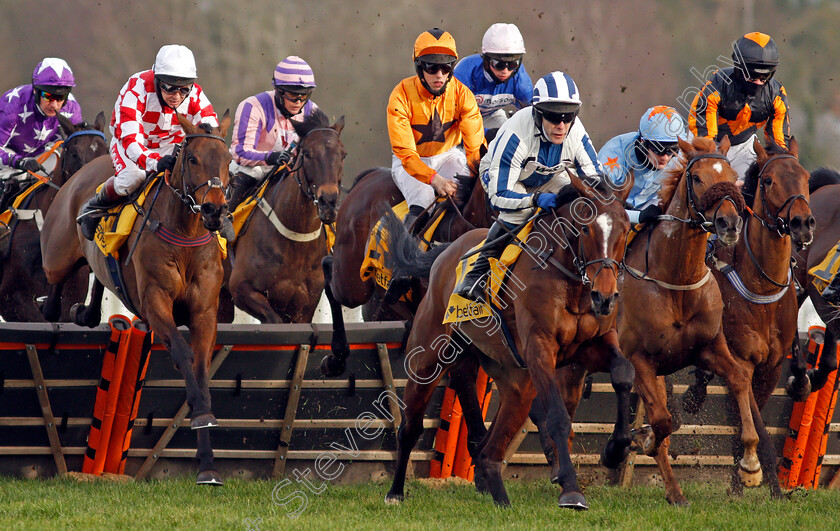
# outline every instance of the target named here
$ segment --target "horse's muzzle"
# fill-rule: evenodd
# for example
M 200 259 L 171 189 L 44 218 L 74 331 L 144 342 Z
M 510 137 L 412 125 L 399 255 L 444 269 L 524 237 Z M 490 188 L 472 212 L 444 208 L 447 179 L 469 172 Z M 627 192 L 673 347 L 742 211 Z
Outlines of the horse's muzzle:
M 322 193 L 318 195 L 317 202 L 318 217 L 321 222 L 329 224 L 334 222 L 336 218 L 338 206 L 338 192 Z
M 222 216 L 226 214 L 228 209 L 227 204 L 220 205 L 209 202 L 201 205 L 200 210 L 203 224 L 209 231 L 218 231 L 222 225 Z
M 806 216 L 792 216 L 788 225 L 792 240 L 798 251 L 809 246 L 812 242 L 816 224 L 815 218 L 810 214 Z
M 610 315 L 615 309 L 618 297 L 618 292 L 614 293 L 608 296 L 605 296 L 599 292 L 593 290 L 591 293 L 592 310 L 596 317 L 602 317 Z

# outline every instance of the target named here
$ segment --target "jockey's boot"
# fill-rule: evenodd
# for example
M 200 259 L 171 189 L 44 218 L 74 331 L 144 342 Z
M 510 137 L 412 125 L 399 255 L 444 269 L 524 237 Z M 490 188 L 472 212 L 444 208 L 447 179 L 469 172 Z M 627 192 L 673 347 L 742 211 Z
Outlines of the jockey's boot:
M 481 251 L 472 268 L 462 279 L 454 289 L 454 293 L 469 300 L 475 301 L 484 298 L 484 290 L 481 282 L 490 269 L 489 258 L 499 259 L 511 236 L 498 219 L 490 228 L 485 241 L 485 248 Z
M 230 199 L 228 201 L 229 212 L 233 212 L 242 201 L 259 181 L 260 180 L 242 172 L 235 174 L 235 175 L 230 187 L 231 191 Z
M 2 195 L 0 195 L 0 213 L 5 212 L 15 196 L 20 190 L 20 184 L 18 180 L 14 178 L 10 178 L 2 181 Z
M 836 303 L 840 302 L 840 274 L 836 274 L 829 285 L 822 291 L 821 295 L 827 302 L 832 303 Z
M 116 192 L 114 185 L 115 177 L 112 176 L 105 182 L 97 193 L 84 204 L 76 221 L 80 224 L 82 233 L 85 238 L 92 241 L 94 237 L 97 225 L 102 216 L 97 214 L 101 213 L 109 208 L 117 205 L 123 202 L 127 197 L 121 196 Z
M 416 231 L 417 227 L 413 227 L 418 218 L 425 212 L 425 208 L 419 205 L 411 205 L 407 214 L 403 221 L 405 227 L 408 232 L 413 235 Z

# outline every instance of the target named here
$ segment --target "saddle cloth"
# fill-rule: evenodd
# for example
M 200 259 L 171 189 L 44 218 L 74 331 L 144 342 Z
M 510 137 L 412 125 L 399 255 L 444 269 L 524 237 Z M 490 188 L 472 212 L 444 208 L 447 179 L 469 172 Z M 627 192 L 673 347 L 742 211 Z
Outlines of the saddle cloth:
M 360 276 L 363 281 L 373 278 L 378 285 L 387 290 L 391 283 L 392 271 L 384 265 L 384 256 L 388 249 L 385 239 L 386 231 L 381 229 L 381 237 L 377 238 L 383 223 L 381 218 L 375 225 L 371 231 L 364 259 L 360 268 Z M 424 251 L 430 246 L 424 242 L 430 242 L 445 213 L 442 209 L 433 221 L 422 235 L 422 240 L 419 244 Z M 391 208 L 401 221 L 405 219 L 409 209 L 408 204 L 404 201 Z M 442 197 L 437 200 L 442 201 Z
M 516 262 L 523 249 L 516 241 L 512 241 L 504 249 L 499 259 L 490 258 L 490 278 L 485 295 L 485 302 L 488 298 L 495 307 L 500 308 L 500 292 L 510 269 Z M 452 292 L 449 301 L 443 323 L 454 323 L 486 318 L 491 315 L 492 311 L 488 303 L 481 301 L 471 301 Z M 480 253 L 475 253 L 460 261 L 456 267 L 456 286 L 460 281 L 472 268 Z M 517 234 L 518 240 L 525 241 L 532 230 L 535 220 L 530 220 Z M 478 245 L 472 248 L 470 252 L 484 245 L 484 239 Z
M 94 237 L 94 241 L 102 253 L 106 256 L 119 257 L 118 251 L 130 235 L 138 214 L 138 209 L 134 205 L 142 206 L 150 193 L 161 177 L 156 177 L 148 182 L 135 201 L 115 206 L 107 211 L 109 215 L 102 218 L 97 227 Z M 222 252 L 223 260 L 227 253 L 226 240 L 216 233 L 218 244 Z M 98 192 L 102 185 L 97 188 Z
M 840 241 L 836 245 L 831 248 L 825 257 L 820 263 L 809 270 L 807 273 L 813 277 L 812 283 L 817 290 L 821 292 L 829 285 L 840 269 Z
M 7 225 L 12 221 L 13 215 L 13 209 L 15 210 L 19 209 L 21 204 L 38 189 L 43 186 L 45 186 L 45 182 L 41 181 L 35 181 L 16 196 L 11 205 L 11 208 L 0 214 L 0 225 Z

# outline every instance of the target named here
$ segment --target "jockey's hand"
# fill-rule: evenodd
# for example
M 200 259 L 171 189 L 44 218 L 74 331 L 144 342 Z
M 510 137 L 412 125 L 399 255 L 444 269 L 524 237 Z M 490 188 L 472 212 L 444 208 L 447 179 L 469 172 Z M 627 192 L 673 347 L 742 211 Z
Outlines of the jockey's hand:
M 457 184 L 454 182 L 441 176 L 436 172 L 432 177 L 430 184 L 438 195 L 446 197 L 453 195 L 457 192 Z
M 556 206 L 557 195 L 554 193 L 549 193 L 545 192 L 539 193 L 534 194 L 533 200 L 533 204 L 545 210 L 554 209 Z
M 170 155 L 165 155 L 160 158 L 157 163 L 156 170 L 158 172 L 168 171 L 172 171 L 174 167 L 177 158 L 173 155 L 169 154 Z
M 17 169 L 22 170 L 33 173 L 41 172 L 43 173 L 47 173 L 44 167 L 34 158 L 29 157 L 25 157 L 17 160 L 13 166 Z
M 645 223 L 658 220 L 656 219 L 663 214 L 662 208 L 658 204 L 654 204 L 647 207 L 640 211 L 639 220 L 640 223 Z
M 275 151 L 267 154 L 265 160 L 268 164 L 274 166 L 278 166 L 288 164 L 291 158 L 290 152 L 286 151 Z

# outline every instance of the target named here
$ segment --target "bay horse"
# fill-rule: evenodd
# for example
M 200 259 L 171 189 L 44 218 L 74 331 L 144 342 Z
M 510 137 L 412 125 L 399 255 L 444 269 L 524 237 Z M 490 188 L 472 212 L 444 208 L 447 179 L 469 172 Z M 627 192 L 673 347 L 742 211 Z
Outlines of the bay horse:
M 47 295 L 49 288 L 41 264 L 40 232 L 39 221 L 30 216 L 25 219 L 15 216 L 11 222 L 9 238 L 0 250 L 0 317 L 9 322 L 41 322 L 46 321 L 37 303 L 38 298 Z M 61 114 L 56 115 L 65 137 L 57 163 L 45 185 L 38 188 L 21 205 L 24 210 L 33 211 L 35 217 L 46 215 L 59 188 L 86 163 L 98 156 L 107 153 L 108 147 L 104 134 L 106 122 L 104 113 L 99 112 L 92 126 L 85 122 L 74 124 Z M 62 302 L 60 321 L 70 321 L 70 306 L 75 302 L 84 301 L 89 285 L 89 269 L 83 266 L 67 285 Z
M 523 252 L 509 273 L 520 289 L 503 291 L 497 318 L 452 324 L 442 324 L 455 283 L 455 270 L 461 256 L 477 245 L 488 232 L 482 229 L 471 231 L 444 249 L 440 245 L 424 255 L 411 256 L 412 247 L 392 240 L 389 246 L 395 271 L 406 271 L 414 275 L 429 274 L 429 288 L 418 309 L 406 348 L 406 369 L 410 376 L 405 390 L 403 415 L 398 434 L 398 452 L 393 483 L 384 501 L 397 504 L 404 499 L 404 483 L 410 453 L 422 433 L 424 410 L 442 375 L 461 362 L 477 359 L 500 390 L 500 408 L 473 458 L 477 490 L 489 492 L 497 505 L 506 506 L 510 504 L 501 476 L 502 461 L 508 444 L 527 418 L 535 396 L 547 416 L 546 429 L 557 450 L 559 471 L 556 480 L 562 489 L 558 502 L 561 507 L 584 509 L 589 508 L 577 482 L 568 447 L 571 423 L 556 376 L 556 367 L 577 362 L 591 371 L 608 371 L 617 397 L 618 410 L 615 427 L 602 454 L 602 463 L 615 468 L 625 459 L 631 441 L 629 427 L 629 397 L 634 373 L 632 365 L 621 355 L 615 326 L 618 276 L 629 221 L 623 206 L 602 183 L 594 191 L 572 174 L 570 186 L 562 189 L 557 202 L 562 204 L 545 219 L 538 219 Z M 401 224 L 391 222 L 389 239 L 400 233 Z M 503 320 L 509 327 L 510 334 L 499 333 L 497 323 Z M 513 344 L 523 363 L 518 363 L 508 344 Z M 533 248 L 534 240 L 540 243 L 540 249 Z
M 813 392 L 824 386 L 830 373 L 838 369 L 837 350 L 837 341 L 840 337 L 840 306 L 826 301 L 819 290 L 813 284 L 813 277 L 807 272 L 821 263 L 830 251 L 837 246 L 840 232 L 840 173 L 832 169 L 821 168 L 812 172 L 809 182 L 810 200 L 811 209 L 816 222 L 816 229 L 813 242 L 809 247 L 794 252 L 795 261 L 794 276 L 797 283 L 802 289 L 798 300 L 800 307 L 806 298 L 810 298 L 818 315 L 825 324 L 826 331 L 823 350 L 817 368 L 807 370 Z
M 343 116 L 331 127 L 327 115 L 318 109 L 303 122 L 292 122 L 301 140 L 295 157 L 290 163 L 290 172 L 281 174 L 273 173 L 262 200 L 268 208 L 256 207 L 232 247 L 234 257 L 222 302 L 231 295 L 234 304 L 263 323 L 307 323 L 311 321 L 325 285 L 320 261 L 328 254 L 324 225 L 335 221 L 346 151 L 340 137 L 344 124 Z
M 403 201 L 403 197 L 393 180 L 390 168 L 372 168 L 359 174 L 347 196 L 342 201 L 336 219 L 336 240 L 331 256 L 324 257 L 322 264 L 325 282 L 325 293 L 330 305 L 333 327 L 333 333 L 330 353 L 321 360 L 321 372 L 327 376 L 340 376 L 344 371 L 349 351 L 341 306 L 352 308 L 369 303 L 379 290 L 379 298 L 384 298 L 384 292 L 372 278 L 362 282 L 360 269 L 364 259 L 372 229 L 387 209 Z M 459 178 L 458 195 L 456 201 L 439 203 L 447 212 L 435 235 L 435 241 L 450 242 L 469 230 L 478 227 L 489 227 L 492 222 L 489 212 L 490 208 L 483 187 L 477 183 L 478 179 L 466 176 Z M 366 313 L 365 320 L 392 319 L 411 319 L 416 306 L 416 300 L 413 307 L 399 302 L 392 305 L 376 304 L 378 310 Z M 458 211 L 454 204 L 464 204 L 462 210 Z M 422 224 L 424 218 L 420 217 L 416 225 Z M 434 219 L 434 211 L 427 219 Z
M 727 247 L 715 246 L 712 271 L 720 289 L 723 302 L 723 332 L 730 350 L 742 367 L 746 368 L 752 383 L 751 405 L 755 424 L 762 422 L 760 414 L 779 381 L 786 356 L 792 350 L 791 375 L 786 385 L 789 396 L 798 401 L 805 400 L 811 389 L 799 343 L 798 332 L 798 307 L 790 260 L 793 244 L 799 249 L 807 247 L 813 239 L 815 223 L 809 204 L 808 180 L 810 174 L 797 162 L 798 142 L 792 139 L 788 150 L 771 143 L 766 152 L 756 139 L 753 145 L 757 158 L 747 171 L 743 190 L 746 204 L 743 234 L 734 246 Z M 765 481 L 769 486 L 774 497 L 782 497 L 776 469 L 776 452 L 772 445 L 758 448 Z M 695 406 L 690 412 L 696 413 L 705 394 L 706 380 L 690 387 L 684 398 L 686 403 Z M 744 487 L 733 470 L 731 492 L 740 494 Z M 735 439 L 735 455 L 736 461 L 743 450 Z M 761 443 L 769 443 L 769 439 L 761 438 Z
M 148 212 L 148 224 L 139 216 L 119 258 L 125 290 L 124 303 L 141 317 L 169 351 L 173 361 L 184 377 L 191 414 L 190 428 L 198 430 L 197 457 L 199 461 L 198 484 L 222 485 L 222 481 L 213 464 L 213 453 L 207 428 L 217 426 L 211 407 L 208 383 L 208 371 L 216 338 L 219 294 L 223 279 L 222 252 L 216 237 L 210 231 L 218 231 L 227 208 L 224 192 L 229 180 L 228 168 L 231 158 L 224 139 L 231 118 L 226 111 L 217 129 L 205 125 L 195 126 L 181 114 L 176 116 L 187 137 L 178 149 L 176 162 L 172 173 L 166 173 L 155 201 L 150 200 L 143 206 Z M 46 277 L 52 287 L 44 312 L 53 311 L 61 291 L 61 285 L 80 262 L 87 260 L 96 277 L 91 306 L 80 309 L 80 321 L 98 324 L 103 285 L 117 293 L 104 256 L 95 243 L 85 239 L 75 220 L 82 205 L 95 191 L 97 186 L 114 173 L 110 157 L 106 155 L 87 164 L 60 190 L 46 218 L 41 246 Z M 191 345 L 178 329 L 179 324 L 189 327 Z M 136 243 L 135 251 L 126 264 L 127 251 Z
M 761 482 L 762 472 L 757 451 L 760 437 L 767 437 L 751 392 L 750 371 L 729 351 L 722 327 L 723 303 L 718 283 L 704 262 L 707 245 L 707 231 L 716 234 L 721 245 L 734 245 L 738 240 L 743 221 L 739 214 L 744 208 L 743 197 L 734 184 L 737 175 L 724 157 L 731 146 L 727 136 L 718 147 L 710 138 L 695 138 L 691 144 L 680 139 L 679 146 L 683 154 L 675 168 L 668 172 L 660 192 L 660 201 L 665 212 L 659 223 L 636 237 L 627 252 L 624 264 L 628 274 L 623 277 L 620 288 L 622 294 L 618 318 L 619 337 L 622 351 L 635 367 L 635 389 L 643 401 L 649 422 L 634 434 L 636 443 L 644 454 L 654 457 L 665 481 L 667 502 L 677 505 L 688 505 L 668 461 L 668 438 L 674 429 L 665 394 L 657 377 L 667 375 L 692 365 L 711 371 L 724 379 L 739 408 L 744 457 L 739 461 L 739 477 L 746 486 L 757 486 Z

